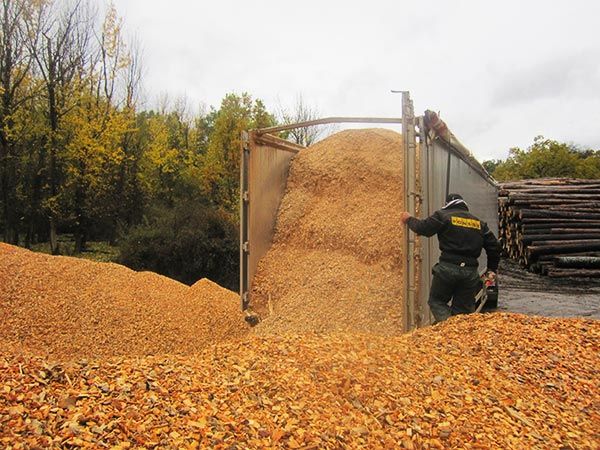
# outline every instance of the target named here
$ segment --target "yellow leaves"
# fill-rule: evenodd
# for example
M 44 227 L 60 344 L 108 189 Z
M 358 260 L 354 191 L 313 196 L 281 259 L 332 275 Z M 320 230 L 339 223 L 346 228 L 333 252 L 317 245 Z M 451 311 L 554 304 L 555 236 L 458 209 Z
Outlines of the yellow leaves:
M 87 198 L 94 204 L 93 197 L 111 188 L 114 179 L 125 159 L 125 154 L 122 147 L 123 136 L 132 127 L 132 118 L 129 114 L 120 112 L 102 102 L 98 103 L 91 97 L 81 94 L 78 105 L 62 118 L 62 125 L 68 137 L 68 142 L 62 155 L 68 176 L 64 186 L 68 188 L 85 192 Z
M 142 176 L 154 193 L 158 193 L 159 190 L 169 186 L 170 181 L 174 177 L 179 175 L 185 165 L 185 152 L 170 145 L 170 130 L 164 116 L 155 116 L 148 119 L 148 144 L 142 162 L 143 172 Z
M 117 54 L 120 45 L 122 45 L 120 33 L 121 33 L 121 20 L 118 18 L 116 9 L 113 3 L 110 3 L 106 14 L 102 29 L 103 46 L 107 56 L 110 58 L 114 58 Z

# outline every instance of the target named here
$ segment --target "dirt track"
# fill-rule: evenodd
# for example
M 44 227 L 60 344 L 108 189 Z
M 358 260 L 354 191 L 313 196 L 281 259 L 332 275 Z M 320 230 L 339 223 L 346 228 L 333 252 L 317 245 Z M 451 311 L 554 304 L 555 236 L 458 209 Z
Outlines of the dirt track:
M 503 311 L 552 317 L 586 317 L 600 319 L 600 280 L 590 279 L 555 279 L 528 272 L 520 268 L 514 261 L 503 259 L 499 269 L 499 311 Z

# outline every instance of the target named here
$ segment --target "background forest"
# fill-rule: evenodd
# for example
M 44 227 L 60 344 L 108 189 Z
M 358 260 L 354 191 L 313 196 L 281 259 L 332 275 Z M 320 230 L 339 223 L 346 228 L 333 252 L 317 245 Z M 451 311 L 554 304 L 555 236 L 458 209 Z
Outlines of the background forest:
M 139 43 L 124 40 L 121 18 L 110 4 L 102 14 L 88 1 L 0 0 L 0 230 L 4 242 L 58 254 L 93 254 L 95 259 L 114 260 L 134 268 L 155 271 L 189 284 L 204 276 L 234 290 L 238 282 L 238 213 L 240 132 L 245 129 L 308 120 L 319 114 L 298 98 L 293 108 L 269 112 L 262 101 L 246 93 L 225 95 L 219 107 L 193 108 L 185 98 L 170 99 L 164 94 L 152 110 L 143 103 L 143 60 Z M 512 149 L 507 161 L 486 161 L 485 166 L 499 180 L 551 176 L 577 176 L 600 179 L 600 154 L 538 137 L 529 150 Z M 309 144 L 319 137 L 317 130 L 287 136 L 298 143 Z

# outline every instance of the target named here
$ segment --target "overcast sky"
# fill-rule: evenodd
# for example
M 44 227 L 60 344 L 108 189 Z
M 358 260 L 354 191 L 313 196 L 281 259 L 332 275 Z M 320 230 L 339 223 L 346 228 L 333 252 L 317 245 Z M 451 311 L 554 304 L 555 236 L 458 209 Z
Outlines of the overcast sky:
M 144 84 L 147 98 L 156 99 L 163 91 L 174 97 L 185 95 L 195 104 L 218 105 L 227 92 L 246 92 L 263 100 L 272 111 L 279 102 L 291 106 L 299 93 L 324 116 L 401 116 L 400 96 L 389 93 L 391 89 L 410 90 L 417 115 L 428 109 L 438 110 L 455 134 L 480 160 L 506 157 L 511 146 L 528 147 L 536 134 L 600 150 L 600 2 L 595 0 L 495 1 L 305 0 L 301 1 L 113 0 L 128 34 L 136 34 L 142 44 L 145 70 Z

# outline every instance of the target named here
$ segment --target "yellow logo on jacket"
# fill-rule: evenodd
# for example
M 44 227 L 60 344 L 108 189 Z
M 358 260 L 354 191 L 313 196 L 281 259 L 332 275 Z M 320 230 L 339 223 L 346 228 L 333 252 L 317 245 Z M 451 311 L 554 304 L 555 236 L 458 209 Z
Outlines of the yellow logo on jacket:
M 452 215 L 451 220 L 452 225 L 468 228 L 472 228 L 474 229 L 481 230 L 481 223 L 479 220 L 460 217 L 453 216 Z

